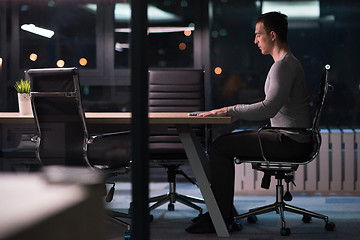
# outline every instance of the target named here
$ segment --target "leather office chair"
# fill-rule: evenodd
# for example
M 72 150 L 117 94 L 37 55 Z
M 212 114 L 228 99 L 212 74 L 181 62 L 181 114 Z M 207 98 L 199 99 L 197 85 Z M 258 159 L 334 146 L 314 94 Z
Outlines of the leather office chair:
M 149 71 L 149 112 L 188 112 L 204 110 L 204 74 L 203 70 L 191 69 L 153 69 Z M 173 212 L 176 200 L 181 203 L 197 210 L 202 214 L 202 208 L 193 203 L 204 203 L 203 199 L 182 195 L 176 192 L 176 175 L 180 174 L 194 184 L 195 184 L 180 168 L 181 165 L 186 164 L 188 160 L 175 126 L 161 126 L 162 129 L 157 129 L 150 133 L 149 144 L 150 166 L 161 166 L 167 169 L 167 174 L 169 185 L 169 192 L 163 195 L 150 198 L 148 202 L 157 202 L 150 206 L 150 211 L 168 202 L 168 210 Z M 205 131 L 204 126 L 193 126 L 193 129 L 204 145 L 205 143 Z
M 302 221 L 308 223 L 310 222 L 312 217 L 323 219 L 325 222 L 325 226 L 326 230 L 334 230 L 335 224 L 329 221 L 327 216 L 290 205 L 287 204 L 283 201 L 291 201 L 292 197 L 289 191 L 289 183 L 293 183 L 294 179 L 293 174 L 298 169 L 299 165 L 303 165 L 308 163 L 315 159 L 318 155 L 321 143 L 321 137 L 319 128 L 320 116 L 328 90 L 331 87 L 328 82 L 328 71 L 330 70 L 330 66 L 326 65 L 323 71 L 319 89 L 318 100 L 313 120 L 313 126 L 309 129 L 286 128 L 270 127 L 263 127 L 258 130 L 258 135 L 259 143 L 262 155 L 262 159 L 242 159 L 238 157 L 234 159 L 236 163 L 251 163 L 253 169 L 264 172 L 261 187 L 267 189 L 269 188 L 271 177 L 274 176 L 277 181 L 276 190 L 276 202 L 273 204 L 249 210 L 247 213 L 241 214 L 235 217 L 235 221 L 246 217 L 249 223 L 253 223 L 257 222 L 257 215 L 274 211 L 281 216 L 280 217 L 282 226 L 280 232 L 281 235 L 286 236 L 290 234 L 290 228 L 287 228 L 284 216 L 284 211 L 287 211 L 303 215 Z M 261 140 L 261 132 L 266 129 L 272 129 L 276 131 L 283 130 L 291 131 L 301 134 L 311 135 L 313 139 L 314 145 L 313 151 L 304 159 L 275 159 L 271 156 L 267 155 L 263 150 Z M 283 179 L 287 184 L 287 190 L 284 195 Z
M 37 148 L 36 155 L 42 166 L 51 165 L 80 166 L 87 167 L 99 171 L 103 174 L 105 179 L 128 172 L 130 167 L 131 161 L 130 132 L 120 132 L 91 136 L 88 134 L 85 116 L 82 105 L 80 93 L 79 75 L 77 68 L 49 68 L 47 69 L 32 69 L 25 71 L 25 78 L 30 81 L 31 86 L 30 93 L 33 112 L 35 121 L 39 134 L 35 140 L 37 143 Z M 130 215 L 109 210 L 108 213 L 114 220 L 122 225 L 127 227 L 128 232 L 125 232 L 125 238 L 130 238 L 130 225 L 118 218 L 130 218 Z M 111 201 L 114 191 L 114 183 L 106 197 L 106 201 Z

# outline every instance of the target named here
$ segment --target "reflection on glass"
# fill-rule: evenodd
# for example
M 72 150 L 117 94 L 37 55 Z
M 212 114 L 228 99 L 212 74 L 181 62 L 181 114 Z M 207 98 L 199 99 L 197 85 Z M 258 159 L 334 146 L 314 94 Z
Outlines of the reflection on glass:
M 85 67 L 88 69 L 92 69 L 96 68 L 96 9 L 89 8 L 86 4 L 71 3 L 69 2 L 65 3 L 50 1 L 51 2 L 21 4 L 19 13 L 20 41 L 20 56 L 19 61 L 21 69 L 40 67 L 58 67 L 58 58 L 63 60 L 63 67 L 71 66 L 75 66 L 80 68 Z M 87 59 L 87 64 L 81 65 L 79 61 L 82 57 Z M 96 3 L 92 5 L 96 7 Z
M 193 36 L 192 32 L 195 31 L 194 20 L 194 7 L 193 9 L 191 3 L 183 4 L 184 1 L 151 1 L 148 6 L 148 39 L 149 43 L 148 47 L 149 55 L 148 59 L 149 67 L 161 67 L 165 68 L 180 67 L 193 67 L 194 62 L 193 57 Z M 114 19 L 115 23 L 114 30 L 114 42 L 115 68 L 121 69 L 125 69 L 129 67 L 128 63 L 129 53 L 129 43 L 131 35 L 131 30 L 129 26 L 129 21 L 131 17 L 131 11 L 129 3 L 116 3 L 114 11 Z
M 274 11 L 278 11 L 282 13 L 287 15 L 289 19 L 318 19 L 320 16 L 320 4 L 319 0 L 315 0 L 317 1 L 263 1 L 262 6 L 262 13 L 264 13 Z

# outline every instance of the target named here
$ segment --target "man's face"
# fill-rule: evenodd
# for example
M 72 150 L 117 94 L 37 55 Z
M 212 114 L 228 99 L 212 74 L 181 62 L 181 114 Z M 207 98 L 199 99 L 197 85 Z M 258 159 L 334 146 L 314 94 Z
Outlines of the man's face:
M 258 22 L 256 25 L 255 30 L 255 38 L 254 43 L 258 46 L 261 51 L 262 54 L 265 55 L 270 54 L 273 46 L 273 42 L 271 37 L 271 33 L 269 34 L 267 34 L 267 33 L 262 22 Z

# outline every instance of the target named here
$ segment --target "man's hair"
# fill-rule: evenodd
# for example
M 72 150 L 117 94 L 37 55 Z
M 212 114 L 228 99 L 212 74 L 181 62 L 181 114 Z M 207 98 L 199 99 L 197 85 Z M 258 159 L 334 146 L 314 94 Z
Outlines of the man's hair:
M 288 24 L 287 17 L 286 15 L 279 12 L 269 12 L 261 15 L 256 18 L 256 23 L 261 22 L 264 24 L 265 31 L 266 31 L 268 35 L 271 31 L 274 31 L 282 42 L 287 42 L 287 38 Z

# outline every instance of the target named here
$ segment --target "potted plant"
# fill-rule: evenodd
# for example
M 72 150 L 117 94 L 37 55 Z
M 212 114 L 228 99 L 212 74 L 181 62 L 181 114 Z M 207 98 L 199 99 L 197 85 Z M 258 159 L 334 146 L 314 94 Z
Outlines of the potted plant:
M 19 111 L 21 115 L 27 115 L 32 114 L 30 96 L 30 81 L 21 79 L 20 81 L 15 82 L 14 88 L 15 88 L 18 94 L 18 97 Z

